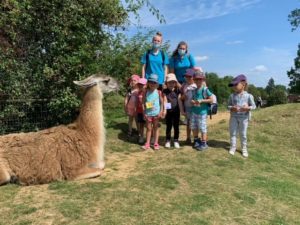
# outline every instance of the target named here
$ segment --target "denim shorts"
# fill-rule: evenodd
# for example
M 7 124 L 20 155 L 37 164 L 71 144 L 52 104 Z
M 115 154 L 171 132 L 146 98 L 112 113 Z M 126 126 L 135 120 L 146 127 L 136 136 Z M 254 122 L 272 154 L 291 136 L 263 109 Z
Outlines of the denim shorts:
M 193 113 L 191 114 L 190 123 L 190 127 L 192 130 L 196 130 L 197 129 L 201 131 L 203 133 L 207 133 L 207 114 L 201 115 Z

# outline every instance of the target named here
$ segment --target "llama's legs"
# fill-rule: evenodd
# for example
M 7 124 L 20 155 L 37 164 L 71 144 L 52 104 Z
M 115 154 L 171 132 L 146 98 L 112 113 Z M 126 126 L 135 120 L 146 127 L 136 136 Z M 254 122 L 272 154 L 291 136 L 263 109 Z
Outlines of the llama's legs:
M 83 168 L 77 171 L 77 175 L 75 176 L 74 180 L 79 180 L 83 179 L 92 178 L 99 176 L 103 173 L 103 170 L 98 168 L 92 168 L 87 167 Z
M 7 170 L 6 170 L 2 167 L 0 167 L 0 185 L 1 185 L 5 184 L 9 182 L 11 178 Z

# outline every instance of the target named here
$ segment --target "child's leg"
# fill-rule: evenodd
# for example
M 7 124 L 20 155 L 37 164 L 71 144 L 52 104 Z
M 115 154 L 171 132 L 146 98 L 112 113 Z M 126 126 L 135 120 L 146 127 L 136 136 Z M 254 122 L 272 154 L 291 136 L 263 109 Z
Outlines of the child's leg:
M 180 114 L 179 112 L 175 112 L 173 116 L 173 120 L 174 132 L 174 142 L 177 141 L 178 143 L 179 135 L 179 128 L 180 118 Z
M 241 144 L 242 150 L 247 150 L 247 134 L 248 122 L 248 118 L 240 118 L 239 127 L 239 131 Z
M 131 135 L 132 133 L 132 126 L 134 117 L 132 116 L 128 116 L 128 135 Z
M 146 128 L 147 126 L 146 130 L 147 128 L 146 133 L 146 143 L 144 144 L 149 145 L 150 145 L 151 136 L 152 132 L 152 122 L 151 122 L 147 120 L 146 123 Z
M 202 142 L 205 142 L 206 144 L 207 138 L 207 115 L 205 114 L 206 115 L 201 115 L 200 119 L 200 123 L 201 137 Z
M 231 149 L 234 153 L 236 149 L 236 138 L 238 127 L 238 121 L 236 117 L 232 116 L 231 115 L 229 124 L 230 140 L 230 151 Z
M 173 114 L 169 112 L 167 112 L 165 120 L 166 120 L 166 140 L 167 142 L 171 140 L 171 134 L 172 124 L 172 120 Z
M 158 144 L 159 136 L 159 120 L 158 118 L 154 120 L 153 123 L 153 129 L 154 141 L 154 145 Z

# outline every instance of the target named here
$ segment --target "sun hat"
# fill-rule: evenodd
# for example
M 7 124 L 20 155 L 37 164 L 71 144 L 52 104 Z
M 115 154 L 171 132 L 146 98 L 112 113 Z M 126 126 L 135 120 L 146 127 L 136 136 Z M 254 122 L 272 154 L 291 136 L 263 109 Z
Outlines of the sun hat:
M 227 85 L 230 87 L 235 86 L 239 83 L 243 81 L 246 81 L 247 83 L 247 77 L 243 74 L 241 74 L 237 76 Z
M 152 74 L 148 77 L 148 81 L 151 82 L 159 83 L 158 82 L 158 75 L 154 74 Z
M 205 77 L 204 72 L 198 70 L 196 71 L 195 71 L 194 75 L 194 79 L 203 79 L 204 81 Z
M 146 85 L 147 83 L 147 79 L 143 78 L 140 78 L 138 82 L 138 84 Z
M 203 69 L 200 67 L 194 67 L 194 71 L 198 71 L 203 72 Z
M 136 74 L 134 74 L 131 76 L 131 80 L 136 80 L 137 82 L 140 78 L 140 76 Z
M 166 82 L 175 81 L 177 82 L 176 75 L 174 73 L 171 73 L 167 74 L 166 78 Z
M 190 69 L 186 69 L 186 71 L 184 75 L 185 76 L 192 76 L 190 77 L 194 76 L 195 71 L 193 70 L 195 69 L 188 68 Z

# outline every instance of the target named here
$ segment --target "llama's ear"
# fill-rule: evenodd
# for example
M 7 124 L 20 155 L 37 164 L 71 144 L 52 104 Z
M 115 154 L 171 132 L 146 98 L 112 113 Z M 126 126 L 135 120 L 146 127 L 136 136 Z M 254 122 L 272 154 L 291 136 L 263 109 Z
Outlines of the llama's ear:
M 94 85 L 98 82 L 96 81 L 98 80 L 94 79 L 94 76 L 91 76 L 81 81 L 73 81 L 73 83 L 79 86 L 84 87 L 89 87 Z

